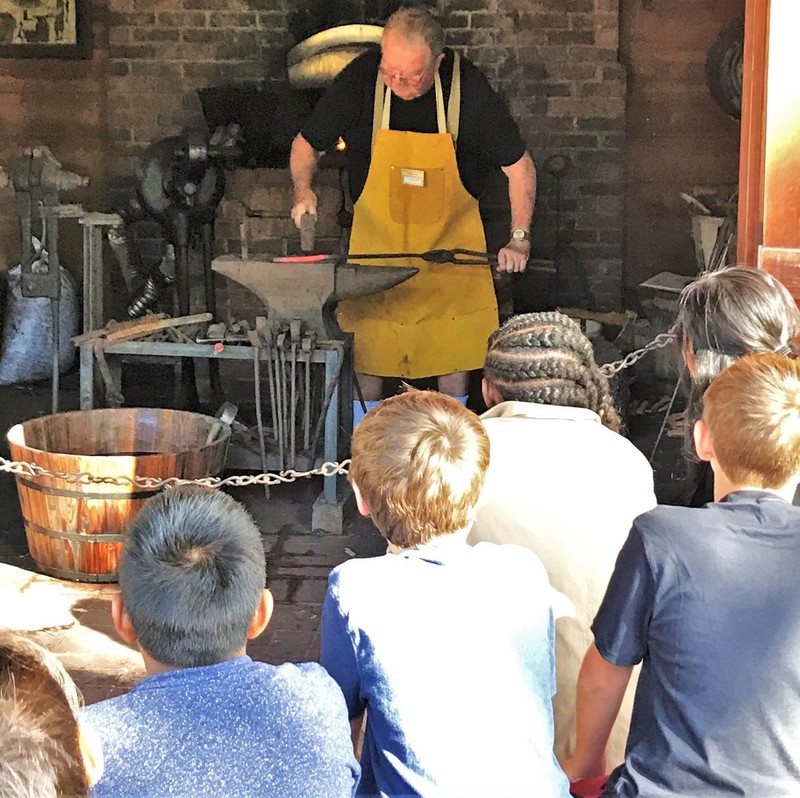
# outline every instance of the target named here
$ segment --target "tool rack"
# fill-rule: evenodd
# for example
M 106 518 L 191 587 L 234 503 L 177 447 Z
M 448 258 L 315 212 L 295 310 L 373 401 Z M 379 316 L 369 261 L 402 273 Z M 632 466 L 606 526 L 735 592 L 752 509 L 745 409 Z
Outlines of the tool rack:
M 350 354 L 349 349 L 339 341 L 318 341 L 311 351 L 298 353 L 299 363 L 321 364 L 324 368 L 325 392 L 331 395 L 325 410 L 321 452 L 311 462 L 300 453 L 295 466 L 297 470 L 308 470 L 339 459 L 350 442 L 341 440 L 339 425 L 340 406 L 344 400 L 341 389 L 348 381 L 338 379 L 346 370 L 346 359 Z M 117 343 L 108 343 L 102 348 L 113 382 L 119 387 L 122 363 L 127 360 L 144 359 L 204 359 L 209 361 L 234 360 L 252 363 L 256 354 L 254 347 L 246 345 L 227 345 L 220 347 L 210 343 L 198 343 L 159 341 L 125 341 Z M 80 344 L 80 409 L 85 410 L 93 409 L 95 402 L 95 349 L 92 340 Z M 339 481 L 335 475 L 324 477 L 323 497 L 326 503 L 333 505 L 341 501 Z M 262 467 L 262 460 L 240 453 L 230 452 L 228 466 L 249 469 Z M 268 453 L 266 464 L 270 470 L 282 470 L 285 466 L 274 453 Z M 265 363 L 270 356 L 268 348 L 261 348 L 256 351 L 260 361 Z

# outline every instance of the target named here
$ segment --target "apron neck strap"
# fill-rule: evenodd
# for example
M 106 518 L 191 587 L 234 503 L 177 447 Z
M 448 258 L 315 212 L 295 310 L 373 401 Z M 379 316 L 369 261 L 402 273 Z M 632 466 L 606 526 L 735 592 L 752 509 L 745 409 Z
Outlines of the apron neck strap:
M 437 128 L 439 133 L 452 133 L 455 144 L 458 133 L 460 117 L 460 55 L 454 52 L 453 77 L 447 111 L 445 116 L 443 92 L 439 70 L 435 73 L 434 82 L 437 118 Z M 379 69 L 376 80 L 373 109 L 372 143 L 373 147 L 379 129 L 389 129 L 390 123 L 391 103 L 392 91 L 385 85 L 382 75 Z
M 382 126 L 383 109 L 385 104 L 385 94 L 389 92 L 384 83 L 381 71 L 379 68 L 377 76 L 375 89 L 373 115 L 372 136 L 372 147 L 374 147 L 377 132 Z
M 459 132 L 460 118 L 461 85 L 460 60 L 460 56 L 458 52 L 454 52 L 453 71 L 447 111 L 447 129 L 452 136 L 454 145 L 456 144 Z

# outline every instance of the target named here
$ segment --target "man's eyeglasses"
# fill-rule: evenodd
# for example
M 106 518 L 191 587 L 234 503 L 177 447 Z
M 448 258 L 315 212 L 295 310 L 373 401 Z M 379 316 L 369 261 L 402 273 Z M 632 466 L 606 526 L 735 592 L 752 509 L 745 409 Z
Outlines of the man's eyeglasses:
M 404 75 L 400 72 L 395 72 L 387 68 L 382 63 L 379 67 L 379 69 L 385 81 L 390 80 L 402 85 L 413 85 L 419 83 L 424 77 L 431 67 L 427 66 L 416 72 L 408 75 Z

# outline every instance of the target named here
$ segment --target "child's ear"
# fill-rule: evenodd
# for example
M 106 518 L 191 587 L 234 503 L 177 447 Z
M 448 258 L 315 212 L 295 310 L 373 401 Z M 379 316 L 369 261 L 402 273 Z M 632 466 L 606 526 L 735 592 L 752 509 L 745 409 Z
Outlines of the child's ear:
M 248 630 L 247 639 L 252 640 L 259 636 L 266 628 L 271 618 L 274 607 L 274 601 L 270 590 L 264 588 L 258 607 Z
M 701 460 L 709 462 L 715 458 L 715 452 L 711 435 L 709 428 L 702 418 L 695 423 L 693 430 L 693 435 L 695 450 L 698 456 Z
M 503 402 L 504 400 L 493 383 L 485 378 L 483 378 L 481 385 L 482 394 L 484 402 L 488 408 L 494 407 L 494 406 Z
M 354 481 L 352 484 L 357 507 L 361 516 L 370 517 L 370 508 L 364 499 L 358 486 Z
M 121 593 L 117 593 L 112 596 L 111 607 L 111 612 L 113 624 L 115 629 L 124 642 L 130 645 L 135 645 L 137 642 L 137 637 L 132 624 L 123 604 Z

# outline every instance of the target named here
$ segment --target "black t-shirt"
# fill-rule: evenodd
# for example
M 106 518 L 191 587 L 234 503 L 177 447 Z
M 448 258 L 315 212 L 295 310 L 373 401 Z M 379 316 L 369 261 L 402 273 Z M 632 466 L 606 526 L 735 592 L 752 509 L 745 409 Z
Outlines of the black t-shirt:
M 370 162 L 375 86 L 381 54 L 379 48 L 374 48 L 358 57 L 346 67 L 332 83 L 301 130 L 302 136 L 318 151 L 330 150 L 341 137 L 346 143 L 350 193 L 355 202 L 365 185 Z M 484 75 L 468 59 L 461 57 L 461 113 L 457 146 L 457 159 L 460 175 L 465 188 L 475 197 L 480 197 L 490 170 L 515 163 L 524 154 L 526 147 L 504 101 L 491 87 Z M 409 102 L 392 95 L 390 125 L 391 129 L 424 133 L 437 133 L 435 90 L 433 86 L 426 94 Z M 446 110 L 452 81 L 453 52 L 447 48 L 440 72 Z

